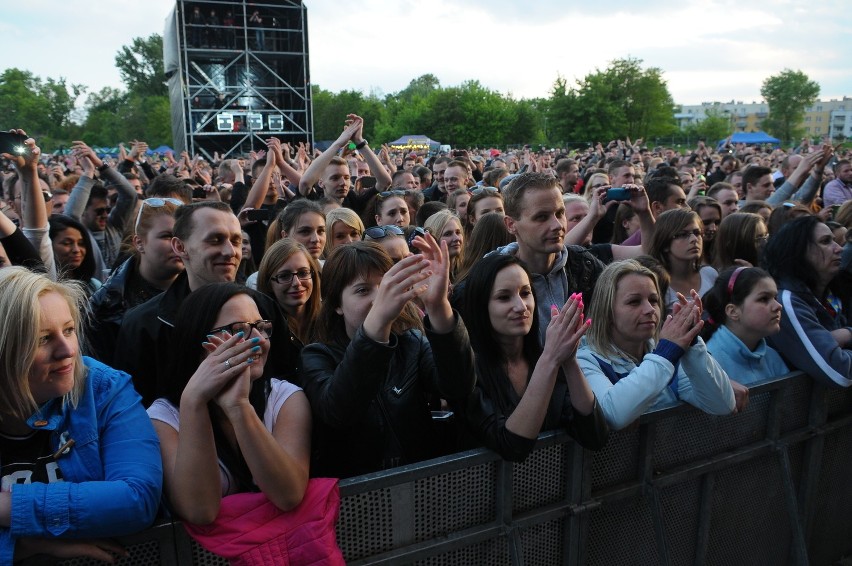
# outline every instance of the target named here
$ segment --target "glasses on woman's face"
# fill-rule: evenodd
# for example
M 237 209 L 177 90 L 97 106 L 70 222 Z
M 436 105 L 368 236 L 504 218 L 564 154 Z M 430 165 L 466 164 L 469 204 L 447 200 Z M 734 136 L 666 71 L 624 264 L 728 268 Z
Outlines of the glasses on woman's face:
M 382 226 L 371 227 L 365 230 L 363 237 L 364 241 L 368 238 L 372 240 L 377 240 L 382 239 L 390 235 L 404 236 L 404 232 L 398 225 L 386 225 Z
M 314 272 L 312 269 L 300 269 L 296 271 L 282 271 L 275 275 L 270 277 L 270 281 L 283 285 L 290 285 L 295 277 L 302 281 L 311 280 Z
M 226 332 L 233 336 L 242 331 L 246 338 L 250 336 L 253 328 L 267 338 L 270 338 L 273 330 L 273 322 L 266 320 L 259 320 L 253 323 L 249 322 L 235 322 L 211 330 L 209 334 L 213 335 Z
M 134 233 L 137 232 L 141 218 L 143 207 L 148 206 L 154 208 L 159 208 L 164 206 L 168 203 L 174 204 L 176 206 L 181 206 L 185 203 L 175 198 L 170 198 L 149 198 L 141 201 L 138 212 L 134 228 Z
M 757 245 L 761 245 L 765 244 L 768 240 L 769 239 L 769 235 L 768 234 L 765 234 L 761 235 L 755 236 L 754 240 Z
M 703 231 L 697 229 L 693 230 L 689 230 L 681 231 L 676 233 L 672 236 L 672 240 L 677 240 L 688 239 L 693 236 L 697 239 L 703 238 Z
M 476 196 L 483 193 L 490 194 L 500 194 L 499 189 L 492 187 L 476 187 L 478 188 L 469 189 L 468 192 L 471 196 Z

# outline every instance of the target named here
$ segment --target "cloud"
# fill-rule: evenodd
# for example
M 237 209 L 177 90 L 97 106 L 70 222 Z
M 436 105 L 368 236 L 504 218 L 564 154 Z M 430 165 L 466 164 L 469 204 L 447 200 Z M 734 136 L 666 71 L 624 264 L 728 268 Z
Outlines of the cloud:
M 824 96 L 852 95 L 849 55 L 852 50 L 852 14 L 843 0 L 825 0 L 817 5 L 781 0 L 748 5 L 740 0 L 685 0 L 681 2 L 612 0 L 579 4 L 555 0 L 518 1 L 514 0 L 399 0 L 391 4 L 383 0 L 362 0 L 356 4 L 308 0 L 311 81 L 333 91 L 349 89 L 390 93 L 403 89 L 413 78 L 432 72 L 446 86 L 477 79 L 486 87 L 519 97 L 547 97 L 558 74 L 572 82 L 620 57 L 632 56 L 642 59 L 645 65 L 661 68 L 676 102 L 690 104 L 714 100 L 758 100 L 762 81 L 785 68 L 800 69 L 821 84 Z M 100 0 L 34 0 L 6 5 L 0 27 L 0 51 L 11 55 L 4 64 L 25 68 L 42 77 L 65 77 L 71 83 L 85 84 L 94 92 L 105 86 L 122 86 L 113 62 L 117 51 L 136 37 L 163 32 L 164 20 L 174 5 L 173 0 L 112 0 L 106 5 Z

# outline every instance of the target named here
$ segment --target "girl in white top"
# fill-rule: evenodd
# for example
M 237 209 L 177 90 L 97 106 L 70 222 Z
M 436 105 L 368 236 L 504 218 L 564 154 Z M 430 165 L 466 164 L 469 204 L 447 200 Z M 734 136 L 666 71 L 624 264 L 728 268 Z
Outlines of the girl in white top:
M 311 425 L 310 408 L 303 392 L 291 383 L 264 377 L 264 366 L 269 350 L 273 314 L 262 316 L 261 311 L 272 312 L 273 306 L 267 297 L 234 283 L 216 283 L 199 288 L 185 299 L 175 319 L 171 390 L 148 409 L 159 437 L 163 462 L 165 492 L 176 514 L 191 523 L 206 524 L 216 519 L 222 496 L 238 492 L 261 491 L 281 510 L 290 510 L 301 502 L 307 486 L 309 470 Z

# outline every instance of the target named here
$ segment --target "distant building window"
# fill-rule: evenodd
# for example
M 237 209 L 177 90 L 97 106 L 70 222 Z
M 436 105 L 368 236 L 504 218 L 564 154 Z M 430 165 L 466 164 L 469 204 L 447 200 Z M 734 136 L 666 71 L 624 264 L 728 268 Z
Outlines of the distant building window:
M 811 128 L 810 127 L 806 127 L 806 132 L 809 133 L 811 132 Z
M 816 109 L 817 112 L 821 112 L 823 111 L 823 107 L 821 106 L 817 106 Z
M 809 122 L 811 121 L 811 117 L 810 116 L 806 116 L 805 118 L 805 122 Z
M 816 118 L 816 122 L 822 122 L 822 118 L 824 117 L 821 116 L 817 116 Z
M 815 133 L 818 134 L 822 133 L 821 132 L 821 127 L 816 127 L 815 129 Z

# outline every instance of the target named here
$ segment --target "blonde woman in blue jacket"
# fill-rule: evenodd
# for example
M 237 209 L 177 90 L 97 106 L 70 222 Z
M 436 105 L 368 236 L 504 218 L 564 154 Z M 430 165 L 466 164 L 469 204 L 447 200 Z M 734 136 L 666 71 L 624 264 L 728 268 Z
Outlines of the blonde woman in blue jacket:
M 660 324 L 664 308 L 655 274 L 632 259 L 611 263 L 602 273 L 595 288 L 589 314 L 592 324 L 577 355 L 579 364 L 601 406 L 609 426 L 616 430 L 626 427 L 649 409 L 662 407 L 685 401 L 710 414 L 723 415 L 731 413 L 735 407 L 734 393 L 729 378 L 708 353 L 705 345 L 699 334 L 702 328 L 700 299 L 694 290 L 690 301 L 680 296 L 672 311 Z

